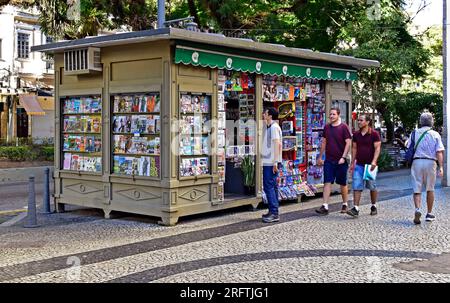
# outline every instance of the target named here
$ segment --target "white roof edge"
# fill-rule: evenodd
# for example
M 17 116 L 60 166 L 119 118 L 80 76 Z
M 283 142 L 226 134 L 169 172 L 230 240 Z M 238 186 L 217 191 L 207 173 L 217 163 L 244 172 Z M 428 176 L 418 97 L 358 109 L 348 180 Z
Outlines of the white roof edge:
M 331 53 L 316 52 L 308 49 L 293 48 L 282 45 L 265 43 L 236 39 L 228 39 L 191 31 L 172 28 L 170 30 L 170 37 L 173 38 L 197 42 L 207 43 L 244 49 L 255 51 L 266 52 L 274 54 L 313 60 L 320 60 L 363 68 L 374 67 L 379 67 L 380 63 L 375 60 L 362 59 L 349 56 L 345 56 Z
M 132 32 L 87 38 L 63 42 L 52 43 L 47 46 L 43 45 L 32 47 L 32 51 L 37 51 L 57 53 L 65 50 L 72 49 L 81 48 L 89 46 L 96 47 L 103 47 L 135 43 L 140 43 L 150 41 L 175 39 L 215 45 L 268 53 L 277 55 L 330 62 L 339 64 L 352 66 L 358 69 L 374 67 L 379 67 L 380 63 L 375 60 L 362 59 L 349 56 L 345 56 L 331 53 L 316 52 L 308 49 L 294 48 L 281 45 L 257 42 L 244 39 L 237 39 L 229 38 L 219 35 L 173 28 L 167 29 L 152 30 L 139 32 Z

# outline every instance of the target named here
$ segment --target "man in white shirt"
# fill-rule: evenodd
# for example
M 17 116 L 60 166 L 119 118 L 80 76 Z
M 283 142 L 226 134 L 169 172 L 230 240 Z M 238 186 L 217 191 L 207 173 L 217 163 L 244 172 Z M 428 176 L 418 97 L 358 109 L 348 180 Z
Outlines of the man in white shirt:
M 263 119 L 265 123 L 263 127 L 263 138 L 261 154 L 263 169 L 263 186 L 268 202 L 269 212 L 263 216 L 263 222 L 267 223 L 278 222 L 279 220 L 279 214 L 278 210 L 279 206 L 277 182 L 278 170 L 278 166 L 282 161 L 282 146 L 281 142 L 282 134 L 280 126 L 274 120 L 278 120 L 278 112 L 274 107 L 269 107 L 263 111 Z
M 434 201 L 434 189 L 436 180 L 437 168 L 437 162 L 439 165 L 439 170 L 438 174 L 441 178 L 443 175 L 443 156 L 444 146 L 440 134 L 431 129 L 434 123 L 432 113 L 426 112 L 421 115 L 420 120 L 421 128 L 412 133 L 408 142 L 408 148 L 411 141 L 411 136 L 414 134 L 416 148 L 413 158 L 414 159 L 411 167 L 411 173 L 414 193 L 413 197 L 415 206 L 415 213 L 413 222 L 416 224 L 420 224 L 421 212 L 420 213 L 421 203 L 421 195 L 423 186 L 426 185 L 427 197 L 427 210 L 426 221 L 430 222 L 435 220 L 435 217 L 432 212 Z

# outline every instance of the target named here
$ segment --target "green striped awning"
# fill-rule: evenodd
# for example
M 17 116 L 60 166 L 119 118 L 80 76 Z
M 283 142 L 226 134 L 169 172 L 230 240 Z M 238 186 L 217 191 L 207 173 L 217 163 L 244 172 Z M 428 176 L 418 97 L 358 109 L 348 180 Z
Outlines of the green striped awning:
M 175 53 L 175 64 L 181 63 L 188 65 L 207 67 L 212 68 L 227 69 L 258 74 L 281 75 L 295 77 L 308 78 L 321 80 L 352 81 L 357 79 L 357 74 L 356 70 L 301 65 L 283 62 L 265 60 L 261 60 L 257 58 L 247 57 L 217 52 L 186 47 L 177 46 Z

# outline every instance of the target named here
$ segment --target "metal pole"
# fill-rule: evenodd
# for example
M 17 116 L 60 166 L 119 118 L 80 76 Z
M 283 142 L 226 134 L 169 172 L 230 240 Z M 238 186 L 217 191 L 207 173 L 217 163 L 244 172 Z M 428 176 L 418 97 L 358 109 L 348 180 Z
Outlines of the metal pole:
M 26 228 L 31 228 L 38 227 L 37 220 L 36 210 L 35 189 L 35 180 L 34 176 L 30 176 L 29 179 L 29 191 L 28 206 L 26 222 L 24 226 Z
M 447 47 L 447 43 L 449 40 L 447 26 L 448 8 L 446 0 L 443 0 L 443 100 L 444 104 L 443 109 L 444 125 L 443 129 L 444 143 L 446 149 L 444 159 L 444 169 L 443 186 L 450 186 L 450 165 L 449 167 L 450 159 L 450 139 L 449 132 L 448 128 L 450 124 L 450 115 L 449 92 L 447 86 L 449 71 L 448 61 L 448 57 L 449 47 Z
M 44 188 L 43 203 L 44 209 L 43 213 L 48 214 L 52 213 L 51 210 L 50 204 L 49 183 L 49 173 L 50 169 L 49 168 L 45 168 L 44 184 Z
M 158 30 L 160 28 L 164 28 L 165 18 L 165 1 L 163 0 L 158 0 L 158 13 L 157 26 Z

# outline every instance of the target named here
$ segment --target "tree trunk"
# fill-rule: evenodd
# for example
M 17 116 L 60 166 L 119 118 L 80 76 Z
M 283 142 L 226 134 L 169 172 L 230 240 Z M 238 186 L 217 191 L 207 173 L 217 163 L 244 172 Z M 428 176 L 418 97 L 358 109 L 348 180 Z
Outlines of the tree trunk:
M 200 19 L 199 19 L 197 10 L 196 5 L 194 0 L 188 0 L 188 4 L 190 16 L 194 17 L 194 22 L 197 23 L 198 27 L 201 28 Z

